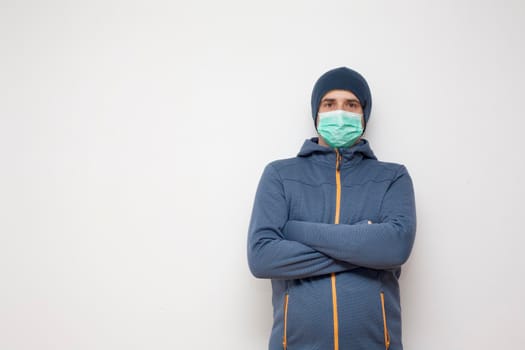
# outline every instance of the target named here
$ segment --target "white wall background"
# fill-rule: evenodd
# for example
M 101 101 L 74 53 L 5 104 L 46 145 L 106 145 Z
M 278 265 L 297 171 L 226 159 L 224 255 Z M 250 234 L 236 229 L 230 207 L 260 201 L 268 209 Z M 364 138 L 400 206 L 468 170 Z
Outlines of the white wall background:
M 270 282 L 252 278 L 247 268 L 245 244 L 253 197 L 264 164 L 274 159 L 295 156 L 304 139 L 315 133 L 308 109 L 312 84 L 326 70 L 343 65 L 355 68 L 368 78 L 375 101 L 367 136 L 379 159 L 407 164 L 415 182 L 418 208 L 418 233 L 414 250 L 402 277 L 405 349 L 519 349 L 525 327 L 524 230 L 525 165 L 524 161 L 525 5 L 521 0 L 342 1 L 16 1 L 0 0 L 0 349 L 40 349 L 266 349 L 271 322 Z

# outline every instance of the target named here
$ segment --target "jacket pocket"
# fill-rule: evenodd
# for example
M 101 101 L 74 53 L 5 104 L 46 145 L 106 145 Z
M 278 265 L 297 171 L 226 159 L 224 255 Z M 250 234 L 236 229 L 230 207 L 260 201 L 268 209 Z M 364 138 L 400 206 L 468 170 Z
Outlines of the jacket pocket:
M 382 313 L 383 327 L 384 339 L 385 349 L 388 350 L 390 345 L 390 336 L 388 331 L 387 322 L 384 292 L 380 292 L 381 305 Z
M 284 317 L 283 336 L 283 340 L 282 342 L 283 346 L 283 350 L 287 350 L 287 340 L 288 312 L 289 294 L 287 293 L 285 294 L 284 303 Z

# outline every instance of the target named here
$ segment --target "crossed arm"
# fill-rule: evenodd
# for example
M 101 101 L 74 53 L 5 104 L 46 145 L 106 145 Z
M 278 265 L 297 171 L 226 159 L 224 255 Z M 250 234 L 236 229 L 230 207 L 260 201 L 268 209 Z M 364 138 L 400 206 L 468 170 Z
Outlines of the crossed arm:
M 382 203 L 380 223 L 363 222 L 351 225 L 341 224 L 332 224 L 287 220 L 288 211 L 282 183 L 276 170 L 270 165 L 266 167 L 258 187 L 249 230 L 248 243 L 248 258 L 250 269 L 255 276 L 261 278 L 274 278 L 293 279 L 310 277 L 364 267 L 379 269 L 388 269 L 400 266 L 407 260 L 413 244 L 416 226 L 414 196 L 411 179 L 405 168 L 401 167 L 399 172 L 387 191 Z

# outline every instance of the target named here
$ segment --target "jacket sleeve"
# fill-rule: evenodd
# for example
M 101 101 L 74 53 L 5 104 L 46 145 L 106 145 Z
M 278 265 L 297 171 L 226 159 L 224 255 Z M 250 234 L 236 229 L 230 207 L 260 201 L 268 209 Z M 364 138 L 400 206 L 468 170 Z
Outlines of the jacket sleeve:
M 249 267 L 254 276 L 260 278 L 285 279 L 298 279 L 339 272 L 356 268 L 356 266 L 342 261 L 338 261 L 300 242 L 284 239 L 282 229 L 288 219 L 288 207 L 284 192 L 283 185 L 278 173 L 270 163 L 265 169 L 258 185 L 249 228 L 247 250 Z
M 345 261 L 360 266 L 377 269 L 387 269 L 399 267 L 408 259 L 414 242 L 416 229 L 416 217 L 414 193 L 411 179 L 405 167 L 401 166 L 395 178 L 385 193 L 382 203 L 380 214 L 380 222 L 369 224 L 328 224 L 298 221 L 289 221 L 285 228 L 285 237 L 308 246 L 335 259 Z

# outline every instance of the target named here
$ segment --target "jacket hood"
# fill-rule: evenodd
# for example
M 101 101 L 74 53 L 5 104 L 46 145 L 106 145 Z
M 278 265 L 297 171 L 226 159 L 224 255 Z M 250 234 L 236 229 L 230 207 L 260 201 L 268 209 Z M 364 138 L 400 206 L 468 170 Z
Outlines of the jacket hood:
M 312 157 L 316 160 L 327 163 L 335 166 L 336 158 L 336 154 L 335 149 L 318 144 L 318 137 L 313 137 L 313 138 L 305 140 L 297 157 Z M 343 158 L 343 167 L 352 165 L 363 159 L 370 159 L 377 160 L 377 158 L 370 147 L 369 143 L 366 139 L 362 139 L 356 144 L 347 148 L 340 148 L 339 151 Z

